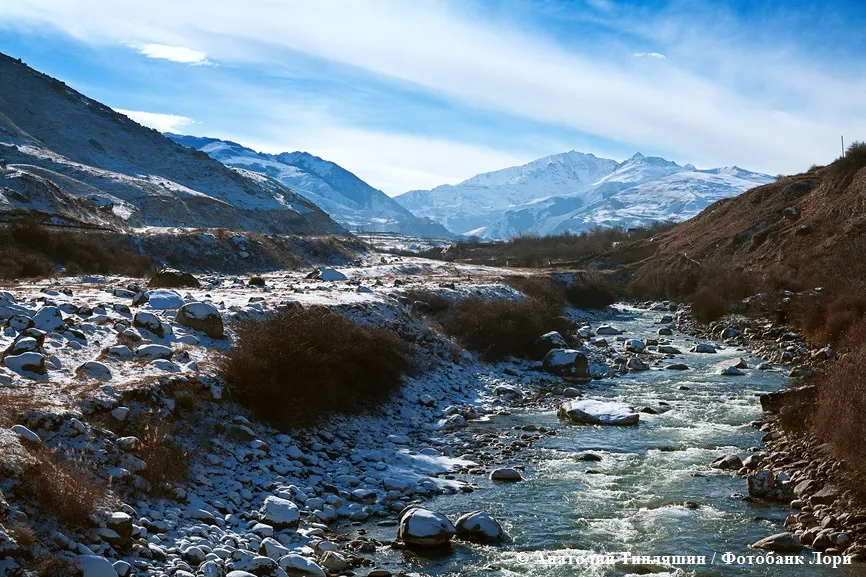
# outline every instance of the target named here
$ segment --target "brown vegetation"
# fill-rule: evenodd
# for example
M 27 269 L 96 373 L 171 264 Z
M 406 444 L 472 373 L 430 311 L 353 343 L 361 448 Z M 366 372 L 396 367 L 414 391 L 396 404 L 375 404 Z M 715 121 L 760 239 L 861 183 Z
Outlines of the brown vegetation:
M 49 277 L 55 274 L 58 267 L 62 267 L 67 275 L 88 274 L 120 274 L 138 276 L 146 274 L 151 269 L 152 259 L 131 250 L 130 236 L 93 230 L 78 230 L 46 227 L 33 223 L 26 223 L 0 227 L 0 279 Z
M 161 423 L 150 415 L 148 422 L 144 427 L 136 453 L 148 466 L 138 474 L 150 483 L 153 491 L 160 493 L 167 484 L 179 483 L 187 480 L 189 475 L 190 461 L 190 456 L 180 443 L 173 437 L 173 428 L 171 424 L 165 422 Z
M 341 315 L 322 307 L 292 307 L 283 309 L 265 320 L 244 322 L 238 325 L 236 345 L 220 362 L 220 372 L 229 385 L 232 396 L 259 417 L 286 428 L 311 424 L 323 415 L 333 412 L 354 413 L 369 409 L 390 396 L 402 384 L 402 375 L 410 371 L 412 366 L 408 343 L 393 332 L 382 328 L 362 326 Z
M 28 468 L 25 474 L 28 483 L 19 486 L 44 514 L 56 516 L 59 523 L 74 527 L 86 527 L 90 523 L 89 518 L 106 500 L 107 492 L 105 487 L 91 479 L 90 473 L 82 459 L 72 455 L 61 455 L 45 451 L 39 451 L 34 454 L 36 463 Z
M 35 573 L 36 577 L 81 577 L 83 572 L 79 564 L 68 558 L 55 556 L 48 556 L 39 558 L 34 561 L 32 569 Z

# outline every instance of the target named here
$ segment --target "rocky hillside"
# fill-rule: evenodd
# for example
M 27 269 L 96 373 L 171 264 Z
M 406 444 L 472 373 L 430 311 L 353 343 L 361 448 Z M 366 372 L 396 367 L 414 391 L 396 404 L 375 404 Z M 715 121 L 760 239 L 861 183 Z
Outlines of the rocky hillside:
M 0 54 L 0 171 L 0 217 L 8 221 L 27 214 L 58 223 L 81 223 L 111 227 L 216 227 L 265 233 L 327 234 L 345 231 L 316 206 L 278 181 L 250 171 L 232 169 L 215 160 L 180 145 L 66 86 L 63 82 L 37 72 L 20 61 Z
M 218 139 L 168 133 L 166 136 L 183 145 L 203 151 L 213 158 L 230 166 L 252 171 L 269 176 L 294 190 L 314 203 L 349 230 L 368 232 L 390 232 L 413 236 L 440 238 L 454 238 L 453 234 L 443 226 L 427 218 L 419 218 L 381 191 L 374 188 L 349 171 L 336 164 L 305 152 L 287 152 L 275 155 L 258 152 L 233 142 Z

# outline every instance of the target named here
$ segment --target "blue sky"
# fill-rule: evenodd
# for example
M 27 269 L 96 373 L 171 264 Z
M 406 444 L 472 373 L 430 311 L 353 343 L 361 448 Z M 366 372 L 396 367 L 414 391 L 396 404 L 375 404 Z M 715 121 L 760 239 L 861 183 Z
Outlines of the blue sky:
M 621 160 L 638 151 L 701 167 L 733 165 L 774 174 L 800 171 L 839 155 L 839 136 L 866 141 L 866 7 L 862 2 L 620 2 L 613 0 L 507 0 L 475 1 L 380 0 L 232 1 L 0 0 L 0 50 L 157 129 L 230 139 L 266 152 L 305 150 L 341 164 L 388 194 L 458 182 L 473 175 L 572 149 Z

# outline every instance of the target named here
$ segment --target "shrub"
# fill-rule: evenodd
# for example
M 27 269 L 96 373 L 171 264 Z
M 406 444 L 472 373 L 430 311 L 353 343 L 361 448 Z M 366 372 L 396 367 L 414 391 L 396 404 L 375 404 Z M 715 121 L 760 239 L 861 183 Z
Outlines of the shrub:
M 859 490 L 861 497 L 866 497 L 866 492 L 861 481 L 866 472 L 866 424 L 863 419 L 866 409 L 866 339 L 866 320 L 862 320 L 850 328 L 847 336 L 839 346 L 843 353 L 839 359 L 832 363 L 818 380 L 818 400 L 814 420 L 814 430 L 817 435 L 831 444 L 836 455 L 847 463 L 852 469 L 855 477 L 851 486 Z
M 612 305 L 618 301 L 620 292 L 611 280 L 598 273 L 582 273 L 567 287 L 566 298 L 571 306 L 581 309 L 602 309 Z
M 444 332 L 455 339 L 466 348 L 479 352 L 488 360 L 499 360 L 511 355 L 528 357 L 534 353 L 534 345 L 539 336 L 549 331 L 558 330 L 564 333 L 568 328 L 568 323 L 562 316 L 562 303 L 557 306 L 534 297 L 527 297 L 521 300 L 488 300 L 480 298 L 472 298 L 459 301 L 439 321 Z
M 386 400 L 402 383 L 402 375 L 413 369 L 408 344 L 395 333 L 382 328 L 362 326 L 323 307 L 299 308 L 284 308 L 268 319 L 249 321 L 239 324 L 236 329 L 236 345 L 220 360 L 220 372 L 229 385 L 232 396 L 258 416 L 280 427 L 308 426 L 327 413 L 355 413 L 373 408 L 379 402 Z
M 20 524 L 12 527 L 9 532 L 18 544 L 23 547 L 30 548 L 37 542 L 37 536 L 35 531 L 31 526 Z
M 89 523 L 89 518 L 106 499 L 106 488 L 92 480 L 86 467 L 80 459 L 74 457 L 64 458 L 55 453 L 41 451 L 35 454 L 36 463 L 28 468 L 25 477 L 28 481 L 23 489 L 30 492 L 29 497 L 34 500 L 43 512 L 55 515 L 61 524 L 76 527 L 86 527 Z
M 711 289 L 702 289 L 691 296 L 691 309 L 692 317 L 697 321 L 701 323 L 709 323 L 718 319 L 731 312 L 730 303 L 719 293 Z
M 553 306 L 562 307 L 565 301 L 566 295 L 566 284 L 562 281 L 556 278 L 549 276 L 531 276 L 529 277 L 509 277 L 504 279 L 504 283 L 518 290 L 528 297 L 532 297 Z
M 255 286 L 262 287 L 266 286 L 265 279 L 260 276 L 253 276 L 249 279 L 248 284 L 250 286 Z
M 139 474 L 151 484 L 152 490 L 159 494 L 167 484 L 183 482 L 188 479 L 190 456 L 174 438 L 172 425 L 157 422 L 151 418 L 149 423 L 144 426 L 144 431 L 140 438 L 140 442 L 136 451 L 138 455 L 148 466 Z
M 453 305 L 452 301 L 440 293 L 429 289 L 410 289 L 404 293 L 413 305 L 413 309 L 426 315 L 431 315 L 436 316 L 445 312 Z M 415 307 L 415 303 L 421 303 L 419 307 Z
M 32 569 L 35 573 L 36 577 L 82 577 L 83 572 L 79 564 L 69 558 L 54 556 L 47 556 L 36 559 L 33 563 Z

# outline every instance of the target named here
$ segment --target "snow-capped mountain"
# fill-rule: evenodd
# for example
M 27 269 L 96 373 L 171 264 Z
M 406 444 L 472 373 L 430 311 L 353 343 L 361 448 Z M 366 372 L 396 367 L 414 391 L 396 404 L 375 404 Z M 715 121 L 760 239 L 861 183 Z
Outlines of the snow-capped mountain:
M 612 160 L 598 158 L 593 155 L 571 151 L 542 158 L 524 165 L 477 175 L 456 185 L 442 185 L 428 191 L 421 190 L 411 191 L 395 197 L 397 201 L 417 215 L 431 218 L 443 224 L 455 233 L 462 234 L 487 225 L 507 209 L 524 204 L 540 197 L 571 194 L 585 190 L 595 182 L 615 169 L 618 163 Z
M 216 227 L 267 233 L 306 234 L 346 233 L 344 229 L 311 202 L 275 180 L 253 172 L 228 167 L 206 155 L 183 146 L 66 86 L 63 82 L 33 70 L 19 60 L 0 54 L 0 156 L 6 163 L 0 163 L 0 217 L 10 219 L 29 215 L 56 222 L 96 224 L 116 228 L 155 226 L 166 227 Z
M 430 207 L 426 213 L 420 208 L 414 209 L 421 214 L 448 212 L 449 207 L 459 207 L 472 214 L 459 221 L 447 221 L 453 226 L 478 225 L 473 228 L 461 228 L 460 232 L 492 239 L 502 239 L 529 233 L 543 235 L 582 231 L 595 226 L 637 227 L 659 221 L 684 220 L 693 216 L 717 200 L 734 196 L 748 189 L 774 180 L 771 176 L 733 167 L 699 170 L 689 164 L 682 166 L 659 157 L 647 157 L 639 153 L 621 163 L 573 152 L 544 158 L 527 165 L 481 175 L 451 187 L 438 187 L 430 191 L 414 191 L 396 198 L 403 203 L 406 196 L 410 203 L 425 201 Z M 585 172 L 571 182 L 563 177 L 562 164 L 578 160 L 591 160 L 598 171 L 590 176 Z M 530 197 L 520 202 L 507 175 L 516 175 L 520 180 L 520 190 Z
M 414 236 L 449 238 L 455 236 L 442 225 L 429 219 L 419 218 L 381 191 L 374 188 L 349 171 L 336 164 L 305 152 L 280 153 L 275 155 L 257 152 L 234 142 L 210 138 L 167 133 L 166 136 L 183 145 L 203 151 L 213 158 L 230 166 L 245 169 L 267 175 L 290 187 L 318 206 L 336 220 L 351 230 L 370 232 L 394 232 Z

